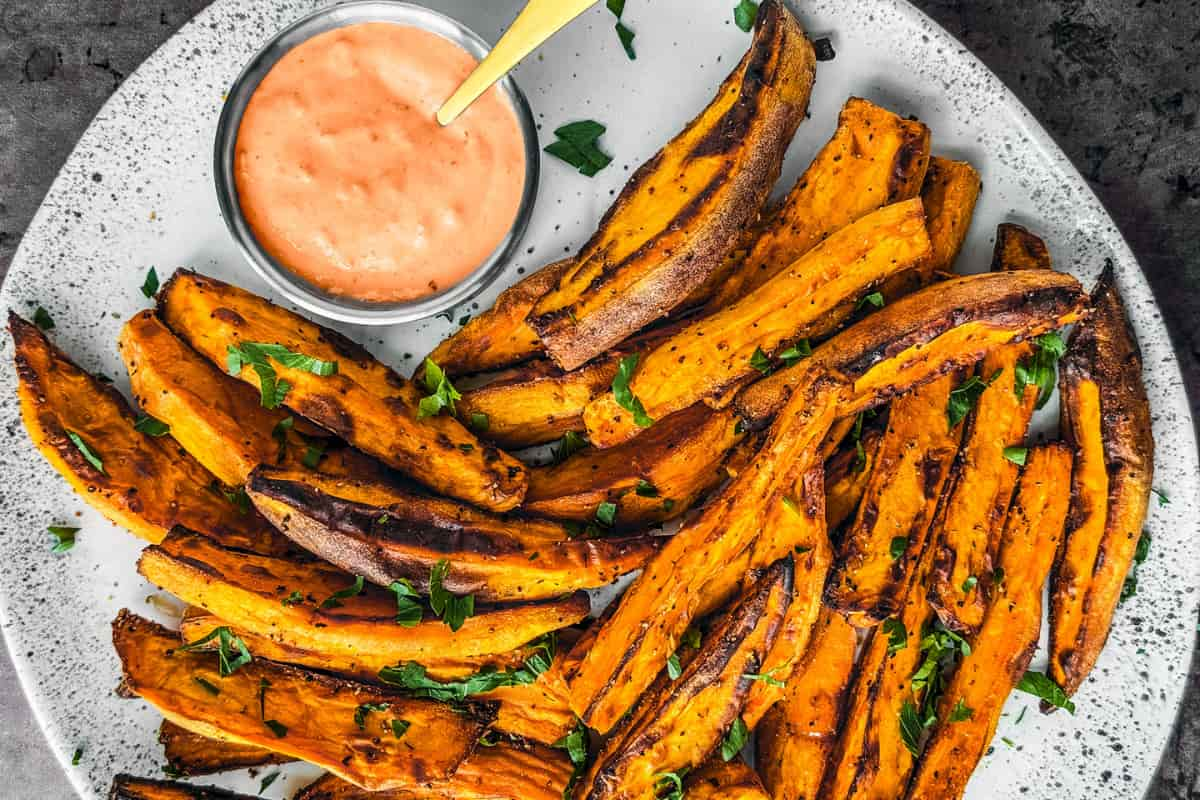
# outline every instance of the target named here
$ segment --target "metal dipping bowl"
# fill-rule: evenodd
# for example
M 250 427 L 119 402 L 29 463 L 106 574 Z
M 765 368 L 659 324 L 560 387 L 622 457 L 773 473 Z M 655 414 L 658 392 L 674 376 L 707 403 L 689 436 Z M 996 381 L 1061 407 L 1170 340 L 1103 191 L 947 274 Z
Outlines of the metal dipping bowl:
M 215 142 L 214 175 L 220 209 L 230 233 L 253 268 L 276 290 L 304 309 L 327 318 L 362 325 L 389 325 L 427 318 L 470 299 L 496 279 L 522 237 L 533 209 L 539 174 L 539 150 L 536 126 L 528 102 L 510 75 L 496 84 L 512 106 L 523 136 L 525 155 L 525 179 L 521 203 L 508 233 L 489 257 L 458 283 L 422 298 L 401 303 L 370 303 L 328 293 L 291 272 L 262 248 L 242 214 L 234 174 L 236 140 L 245 108 L 262 79 L 285 53 L 308 39 L 332 29 L 365 22 L 389 22 L 425 29 L 457 44 L 481 61 L 490 49 L 484 40 L 457 20 L 424 7 L 392 0 L 354 0 L 320 10 L 299 20 L 273 37 L 247 64 L 230 89 L 218 123 Z

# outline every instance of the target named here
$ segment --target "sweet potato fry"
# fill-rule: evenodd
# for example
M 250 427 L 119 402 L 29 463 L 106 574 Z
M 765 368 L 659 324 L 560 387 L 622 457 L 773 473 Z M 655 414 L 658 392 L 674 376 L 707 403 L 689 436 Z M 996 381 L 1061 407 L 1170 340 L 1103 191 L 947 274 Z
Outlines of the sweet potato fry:
M 727 478 L 722 465 L 731 449 L 745 438 L 731 412 L 724 410 L 715 412 L 699 404 L 657 422 L 642 435 L 622 445 L 602 450 L 589 447 L 574 454 L 558 465 L 530 468 L 530 486 L 521 510 L 534 514 L 560 520 L 592 521 L 601 502 L 617 504 L 615 520 L 618 527 L 639 526 L 677 517 L 692 507 L 700 496 Z
M 574 259 L 568 258 L 549 264 L 501 292 L 490 309 L 476 316 L 460 329 L 438 345 L 428 357 L 449 375 L 454 376 L 496 370 L 515 365 L 535 356 L 543 350 L 536 333 L 527 325 L 526 317 L 540 298 L 559 284 L 562 278 L 574 268 Z
M 835 233 L 732 305 L 690 324 L 643 356 L 628 386 L 651 418 L 656 420 L 702 400 L 716 409 L 731 403 L 735 391 L 770 368 L 772 358 L 796 341 L 828 334 L 853 312 L 856 303 L 889 277 L 916 268 L 930 257 L 930 247 L 921 200 L 913 199 L 874 211 Z M 610 447 L 639 435 L 644 429 L 610 391 L 593 399 L 583 413 L 589 440 L 598 447 Z
M 480 747 L 462 763 L 449 779 L 441 781 L 425 781 L 415 788 L 378 792 L 367 792 L 332 775 L 325 775 L 300 791 L 294 800 L 562 800 L 572 773 L 572 766 L 564 751 L 536 745 L 530 746 L 502 740 L 491 747 Z
M 1054 444 L 1031 449 L 1004 529 L 998 561 L 1004 577 L 993 589 L 978 634 L 972 638 L 971 653 L 962 660 L 943 692 L 938 715 L 940 721 L 923 751 L 907 795 L 910 800 L 955 800 L 961 797 L 972 772 L 990 743 L 1007 696 L 1022 678 L 1036 649 L 1042 621 L 1042 591 L 1061 540 L 1070 497 L 1062 490 L 1071 478 L 1071 452 L 1065 445 Z M 955 708 L 967 709 L 968 718 L 955 721 L 951 716 Z
M 1141 376 L 1143 361 L 1119 294 L 1112 265 L 1107 266 L 1092 293 L 1092 315 L 1074 329 L 1060 367 L 1061 427 L 1075 452 L 1067 533 L 1052 576 L 1050 599 L 1051 676 L 1068 695 L 1073 694 L 1092 669 L 1107 638 L 1113 616 L 1142 531 L 1153 478 L 1153 442 L 1148 400 Z
M 108 796 L 109 800 L 257 800 L 255 798 L 235 793 L 211 786 L 199 786 L 187 783 L 140 778 L 120 773 L 114 780 Z
M 267 661 L 253 660 L 222 676 L 212 654 L 181 651 L 176 634 L 123 610 L 113 623 L 114 645 L 122 661 L 125 688 L 154 705 L 170 720 L 200 734 L 263 748 L 322 766 L 342 778 L 370 790 L 411 787 L 431 777 L 446 778 L 471 753 L 494 712 L 484 705 L 474 704 L 463 710 Z M 381 724 L 385 732 L 360 730 L 355 721 L 355 710 L 366 704 L 388 707 L 374 716 L 372 728 Z M 390 718 L 409 723 L 407 727 L 387 728 Z
M 374 359 L 366 350 L 334 332 L 236 287 L 187 271 L 177 271 L 157 296 L 160 316 L 174 333 L 217 366 L 238 366 L 238 377 L 261 391 L 265 388 L 258 369 L 243 359 L 230 360 L 229 349 L 256 343 L 281 346 L 289 352 L 337 365 L 333 374 L 319 375 L 299 366 L 286 366 L 272 355 L 266 368 L 275 374 L 274 388 L 267 386 L 270 404 L 277 401 L 387 464 L 440 492 L 497 511 L 510 510 L 521 501 L 528 481 L 523 465 L 505 453 L 482 443 L 450 415 L 418 416 L 422 391 Z
M 897 613 L 912 576 L 923 553 L 946 478 L 960 442 L 962 425 L 949 426 L 946 413 L 951 392 L 962 380 L 952 373 L 893 401 L 875 463 L 855 519 L 839 545 L 836 562 L 825 596 L 826 602 L 858 627 L 870 627 Z
M 836 532 L 846 521 L 855 517 L 876 461 L 882 436 L 878 430 L 868 430 L 863 432 L 860 440 L 853 446 L 839 451 L 826 462 L 825 482 L 826 500 L 826 518 L 827 530 Z
M 451 502 L 422 498 L 386 484 L 261 468 L 252 474 L 245 490 L 258 510 L 291 540 L 339 567 L 384 587 L 402 578 L 423 592 L 427 591 L 432 568 L 443 560 L 451 563 L 443 585 L 455 594 L 471 594 L 484 601 L 538 600 L 556 598 L 578 590 L 599 587 L 641 567 L 658 548 L 662 538 L 649 535 L 596 539 L 572 538 L 564 527 L 544 522 L 530 523 L 531 534 L 525 532 L 523 520 L 506 520 Z M 558 531 L 556 539 L 543 534 L 547 529 Z
M 452 654 L 458 660 L 507 653 L 546 633 L 582 620 L 590 608 L 585 594 L 544 603 L 477 608 L 457 632 L 430 615 L 412 628 L 396 624 L 397 600 L 389 591 L 368 585 L 349 597 L 345 590 L 358 586 L 355 577 L 322 563 L 299 563 L 225 549 L 203 536 L 178 528 L 158 545 L 144 550 L 138 566 L 141 575 L 192 605 L 199 606 L 237 629 L 274 641 L 279 647 L 324 660 L 325 669 L 352 675 L 377 673 L 381 668 L 405 661 L 436 662 Z
M 1051 257 L 1044 241 L 1023 227 L 1013 223 L 1001 223 L 997 228 L 991 271 L 1007 271 L 1027 269 L 1050 269 L 1052 262 Z
M 966 237 L 981 188 L 981 181 L 978 173 L 969 163 L 933 156 L 930 160 L 921 193 L 932 252 L 926 266 L 924 278 L 926 282 L 934 274 L 952 272 L 955 261 Z
M 769 567 L 737 604 L 703 640 L 698 653 L 674 681 L 664 672 L 604 746 L 586 776 L 577 784 L 574 797 L 595 800 L 627 800 L 652 796 L 662 773 L 678 773 L 700 764 L 721 742 L 729 728 L 735 724 L 752 682 L 746 675 L 757 673 L 786 613 L 792 591 L 792 567 L 789 558 Z
M 10 312 L 8 325 L 14 341 L 19 403 L 24 424 L 35 446 L 81 497 L 111 521 L 150 542 L 160 541 L 174 525 L 188 525 L 235 547 L 278 554 L 296 551 L 296 547 L 278 534 L 256 513 L 226 498 L 237 496 L 225 490 L 211 473 L 166 438 L 158 438 L 135 429 L 136 417 L 121 394 L 71 362 L 32 324 Z
M 829 756 L 841 726 L 845 696 L 854 672 L 857 633 L 840 614 L 825 609 L 821 615 L 801 672 L 785 691 L 783 699 L 766 713 L 756 730 L 756 763 L 769 797 L 773 800 L 816 800 Z
M 837 129 L 777 209 L 765 215 L 759 234 L 751 249 L 708 304 L 710 309 L 721 309 L 746 296 L 793 263 L 829 235 L 885 205 L 915 198 L 921 189 L 929 158 L 930 132 L 923 124 L 905 119 L 864 99 L 851 97 L 840 112 Z
M 246 767 L 283 762 L 290 759 L 262 748 L 214 739 L 194 733 L 174 723 L 164 719 L 159 728 L 158 741 L 163 745 L 165 757 L 169 766 L 180 775 L 199 775 L 225 771 Z
M 769 800 L 759 776 L 738 755 L 726 762 L 715 753 L 696 769 L 688 773 L 684 781 L 684 796 L 690 800 Z
M 797 390 L 767 438 L 759 454 L 696 518 L 682 527 L 649 562 L 619 602 L 616 612 L 600 631 L 570 683 L 573 710 L 591 727 L 606 732 L 632 704 L 678 647 L 681 638 L 704 599 L 704 588 L 728 570 L 738 568 L 740 552 L 751 546 L 760 530 L 760 517 L 792 491 L 796 481 L 815 461 L 826 432 L 833 421 L 838 397 L 844 385 L 832 376 L 813 376 Z
M 854 383 L 851 400 L 839 410 L 843 416 L 887 401 L 944 374 L 972 365 L 997 346 L 1057 329 L 1080 319 L 1086 298 L 1076 278 L 1047 270 L 1025 270 L 1016 272 L 969 275 L 939 283 L 893 302 L 814 349 L 813 355 L 793 368 L 779 371 L 743 390 L 732 405 L 748 429 L 763 428 L 787 401 L 792 385 L 806 380 L 805 373 L 812 370 L 841 373 Z
M 574 369 L 675 309 L 723 263 L 746 226 L 752 222 L 779 174 L 783 155 L 806 111 L 815 70 L 814 50 L 795 19 L 780 0 L 768 0 L 759 8 L 755 33 L 747 54 L 719 88 L 711 104 L 658 153 L 636 171 L 557 287 L 539 299 L 528 319 L 552 358 L 564 369 Z

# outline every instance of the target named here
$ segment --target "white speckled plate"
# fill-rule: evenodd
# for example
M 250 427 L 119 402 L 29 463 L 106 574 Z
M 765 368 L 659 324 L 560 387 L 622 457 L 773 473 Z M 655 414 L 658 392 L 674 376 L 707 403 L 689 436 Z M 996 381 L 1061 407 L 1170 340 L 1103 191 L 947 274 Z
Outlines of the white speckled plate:
M 1171 344 L 1144 277 L 1111 220 L 1057 147 L 1000 82 L 955 40 L 906 3 L 883 0 L 806 1 L 795 4 L 810 34 L 830 36 L 838 57 L 819 66 L 811 113 L 791 149 L 781 185 L 788 187 L 834 127 L 838 108 L 853 93 L 923 119 L 933 130 L 935 151 L 970 159 L 983 173 L 984 191 L 960 270 L 985 269 L 996 223 L 1015 219 L 1046 237 L 1058 265 L 1090 284 L 1107 258 L 1112 258 L 1142 345 L 1157 442 L 1156 485 L 1170 493 L 1170 506 L 1151 508 L 1147 525 L 1155 540 L 1135 598 L 1121 606 L 1104 656 L 1078 696 L 1078 714 L 1043 717 L 1027 695 L 1012 697 L 997 734 L 1013 742 L 984 758 L 967 795 L 972 798 L 1141 798 L 1166 742 L 1182 695 L 1195 632 L 1200 571 L 1197 458 L 1192 423 Z M 267 291 L 235 249 L 218 214 L 210 172 L 213 133 L 226 86 L 267 35 L 319 5 L 311 0 L 218 0 L 152 56 L 106 104 L 71 156 L 25 236 L 0 297 L 0 304 L 27 314 L 43 304 L 58 322 L 52 337 L 84 366 L 124 380 L 114 342 L 123 319 L 147 304 L 137 288 L 152 264 L 164 276 L 184 264 L 260 291 Z M 139 701 L 117 699 L 118 664 L 110 644 L 109 622 L 121 606 L 162 618 L 151 587 L 133 569 L 140 543 L 88 510 L 35 451 L 19 424 L 9 341 L 0 344 L 0 418 L 9 438 L 0 453 L 0 622 L 37 717 L 82 797 L 103 797 L 115 772 L 161 775 L 156 714 Z M 589 116 L 610 126 L 603 143 L 617 158 L 591 181 L 547 159 L 535 216 L 505 284 L 581 244 L 630 172 L 698 111 L 746 47 L 748 37 L 731 23 L 734 0 L 630 0 L 625 20 L 636 32 L 637 62 L 626 61 L 602 5 L 574 23 L 516 71 L 543 128 Z M 348 330 L 402 369 L 454 327 L 438 319 L 387 330 Z M 448 0 L 432 4 L 461 18 L 492 42 L 518 7 L 517 0 Z M 45 526 L 77 519 L 83 529 L 71 553 L 53 556 Z M 295 769 L 264 792 L 270 798 L 288 797 L 312 772 Z M 259 781 L 238 772 L 220 782 L 253 793 Z M 76 747 L 84 750 L 79 766 L 69 765 Z M 478 300 L 490 304 L 499 286 Z

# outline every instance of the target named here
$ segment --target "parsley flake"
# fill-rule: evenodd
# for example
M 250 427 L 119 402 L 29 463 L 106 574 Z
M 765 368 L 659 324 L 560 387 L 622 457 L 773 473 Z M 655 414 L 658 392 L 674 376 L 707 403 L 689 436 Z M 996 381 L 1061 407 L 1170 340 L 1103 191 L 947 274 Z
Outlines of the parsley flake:
M 756 347 L 750 359 L 750 365 L 764 375 L 768 375 L 772 370 L 772 365 L 770 360 L 760 347 Z
M 361 594 L 364 588 L 364 577 L 360 575 L 355 577 L 354 583 L 349 586 L 334 592 L 330 597 L 321 602 L 319 608 L 324 609 L 336 608 L 342 606 L 341 600 Z
M 1003 457 L 1007 460 L 1015 464 L 1022 466 L 1026 464 L 1029 451 L 1028 447 L 1018 446 L 1010 446 L 1003 449 Z
M 554 131 L 557 140 L 546 146 L 544 151 L 574 167 L 583 175 L 591 178 L 611 162 L 611 157 L 599 149 L 596 141 L 606 130 L 605 126 L 593 120 L 582 120 L 563 125 Z
M 456 415 L 455 401 L 461 399 L 461 394 L 454 388 L 444 370 L 431 359 L 426 357 L 424 364 L 423 382 L 429 394 L 420 400 L 418 408 L 418 418 L 437 416 L 443 409 L 447 409 L 452 416 Z
M 779 358 L 785 367 L 789 367 L 802 360 L 812 355 L 812 349 L 808 338 L 801 340 L 779 353 Z
M 226 626 L 220 626 L 201 639 L 181 645 L 177 650 L 183 652 L 198 650 L 214 640 L 218 642 L 218 664 L 220 677 L 227 677 L 238 669 L 252 661 L 252 657 L 243 640 L 235 634 Z
M 262 795 L 264 791 L 272 785 L 279 777 L 281 773 L 279 771 L 275 771 L 263 778 L 258 791 L 258 795 Z
M 672 680 L 676 680 L 682 675 L 682 667 L 680 659 L 677 653 L 674 653 L 668 658 L 666 666 L 668 677 Z
M 36 309 L 33 316 L 33 321 L 38 328 L 44 331 L 54 329 L 56 324 L 48 311 L 43 307 L 39 305 Z
M 881 308 L 885 305 L 885 301 L 881 292 L 876 291 L 868 294 L 861 298 L 856 305 L 856 310 L 860 310 L 870 306 L 877 309 Z
M 90 465 L 103 474 L 105 473 L 102 461 L 99 457 L 87 444 L 80 435 L 70 430 L 66 430 L 67 437 Z
M 612 382 L 612 391 L 617 404 L 634 414 L 634 421 L 637 426 L 645 428 L 653 424 L 653 420 L 648 416 L 641 401 L 634 394 L 629 386 L 640 357 L 638 353 L 634 353 L 622 358 L 618 366 L 618 371 Z
M 1027 671 L 1016 686 L 1017 690 L 1034 695 L 1053 707 L 1062 708 L 1072 715 L 1075 711 L 1075 705 L 1058 684 L 1046 674 L 1032 671 Z
M 166 435 L 171 430 L 169 425 L 147 414 L 142 413 L 136 420 L 134 426 L 135 430 L 153 437 L 160 437 Z
M 144 281 L 140 288 L 143 295 L 149 299 L 153 298 L 159 288 L 160 283 L 155 268 L 151 266 L 146 275 Z
M 391 583 L 387 588 L 396 595 L 397 611 L 394 622 L 403 627 L 414 627 L 422 621 L 423 615 L 423 609 L 419 601 L 419 594 L 408 580 L 400 579 Z
M 48 526 L 47 531 L 56 538 L 56 542 L 51 549 L 51 553 L 64 553 L 72 549 L 76 542 L 76 535 L 80 528 L 67 526 Z
M 738 755 L 745 745 L 749 737 L 749 729 L 742 717 L 737 716 L 722 742 L 720 750 L 722 759 L 727 762 L 731 760 Z
M 986 381 L 975 374 L 950 392 L 947 404 L 947 416 L 951 430 L 957 426 L 977 403 L 983 392 L 989 386 L 998 378 L 1003 370 L 998 370 Z
M 475 603 L 473 595 L 457 596 L 444 588 L 444 582 L 449 573 L 450 565 L 449 560 L 441 559 L 431 569 L 429 600 L 431 608 L 455 633 L 461 628 L 467 618 L 473 616 Z
M 617 511 L 617 504 L 605 501 L 599 504 L 595 516 L 597 521 L 606 527 L 612 527 L 615 522 Z
M 1026 386 L 1036 386 L 1038 390 L 1035 408 L 1040 409 L 1045 405 L 1053 391 L 1056 380 L 1056 368 L 1059 360 L 1065 352 L 1066 344 L 1057 332 L 1052 331 L 1034 338 L 1034 351 L 1030 358 L 1018 361 L 1014 370 L 1014 390 L 1018 398 L 1024 398 Z
M 245 367 L 250 367 L 258 375 L 261 405 L 266 408 L 276 408 L 281 404 L 291 388 L 290 382 L 278 378 L 273 361 L 286 368 L 307 372 L 322 377 L 327 377 L 337 373 L 338 365 L 337 361 L 325 361 L 304 354 L 291 351 L 281 345 L 268 343 L 243 341 L 239 345 L 227 345 L 227 371 L 230 375 L 239 376 Z
M 896 560 L 903 556 L 909 545 L 909 537 L 893 537 L 890 543 L 889 552 L 892 559 Z
M 467 678 L 443 682 L 429 678 L 425 667 L 417 662 L 409 662 L 380 670 L 379 678 L 385 683 L 403 688 L 414 696 L 445 702 L 458 702 L 470 697 L 506 686 L 526 685 L 532 683 L 551 666 L 556 652 L 556 642 L 553 634 L 548 634 L 530 645 L 533 651 L 518 668 L 499 670 L 492 666 L 485 667 Z
M 907 630 L 901 620 L 893 618 L 883 621 L 881 630 L 888 635 L 888 644 L 887 651 L 890 656 L 907 648 L 908 640 Z
M 948 717 L 948 721 L 952 723 L 968 720 L 973 717 L 974 710 L 966 705 L 964 699 L 960 697 L 951 711 Z
M 734 21 L 738 28 L 745 32 L 750 32 L 753 28 L 756 21 L 759 8 L 757 3 L 752 0 L 740 0 L 738 4 L 734 9 Z

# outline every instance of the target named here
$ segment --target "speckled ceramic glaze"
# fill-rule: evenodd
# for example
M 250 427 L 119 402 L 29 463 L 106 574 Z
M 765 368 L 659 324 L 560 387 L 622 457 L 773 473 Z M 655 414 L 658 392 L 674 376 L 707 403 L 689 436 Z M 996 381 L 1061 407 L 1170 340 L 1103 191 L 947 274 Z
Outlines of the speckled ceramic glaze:
M 969 159 L 982 170 L 984 191 L 959 270 L 985 269 L 996 223 L 1014 219 L 1046 237 L 1058 266 L 1089 284 L 1111 257 L 1143 348 L 1157 444 L 1156 484 L 1170 496 L 1170 505 L 1151 507 L 1147 524 L 1154 541 L 1136 596 L 1119 608 L 1108 647 L 1077 698 L 1078 713 L 1041 716 L 1029 695 L 1013 696 L 999 725 L 996 749 L 984 759 L 968 791 L 970 798 L 1141 798 L 1153 774 L 1182 696 L 1196 625 L 1200 556 L 1197 529 L 1198 469 L 1192 424 L 1170 342 L 1145 280 L 1111 220 L 1057 147 L 997 79 L 946 33 L 902 1 L 840 0 L 795 5 L 810 34 L 830 37 L 838 57 L 819 66 L 811 111 L 788 155 L 781 186 L 789 186 L 833 128 L 846 96 L 859 94 L 929 123 L 936 152 Z M 22 242 L 0 302 L 27 315 L 43 304 L 58 322 L 52 338 L 85 367 L 108 374 L 127 389 L 114 341 L 123 320 L 148 304 L 137 289 L 150 265 L 164 277 L 183 264 L 265 293 L 266 288 L 236 251 L 218 214 L 210 170 L 213 134 L 227 84 L 268 36 L 319 5 L 307 0 L 218 0 L 150 58 L 108 102 L 71 156 Z M 141 702 L 116 697 L 119 666 L 110 644 L 109 622 L 121 606 L 159 619 L 170 617 L 170 604 L 133 569 L 140 543 L 88 510 L 31 446 L 19 423 L 9 340 L 0 345 L 0 414 L 8 439 L 0 454 L 0 588 L 0 621 L 35 713 L 82 797 L 103 797 L 115 772 L 161 775 L 162 753 L 154 738 L 158 716 Z M 499 286 L 450 317 L 384 330 L 346 330 L 402 370 L 517 277 L 579 247 L 632 170 L 698 111 L 744 50 L 749 37 L 732 24 L 732 0 L 633 0 L 624 19 L 636 32 L 637 61 L 626 60 L 602 5 L 571 25 L 515 72 L 547 139 L 552 128 L 569 121 L 591 117 L 609 125 L 602 145 L 616 157 L 612 165 L 590 181 L 559 162 L 546 160 L 536 211 L 518 256 Z M 516 0 L 431 2 L 493 41 L 519 5 Z M 66 555 L 52 555 L 46 524 L 81 524 L 78 546 Z M 263 796 L 287 797 L 314 772 L 292 767 Z M 260 780 L 242 772 L 220 779 L 228 787 L 256 792 Z M 79 766 L 69 764 L 75 748 L 83 748 Z

